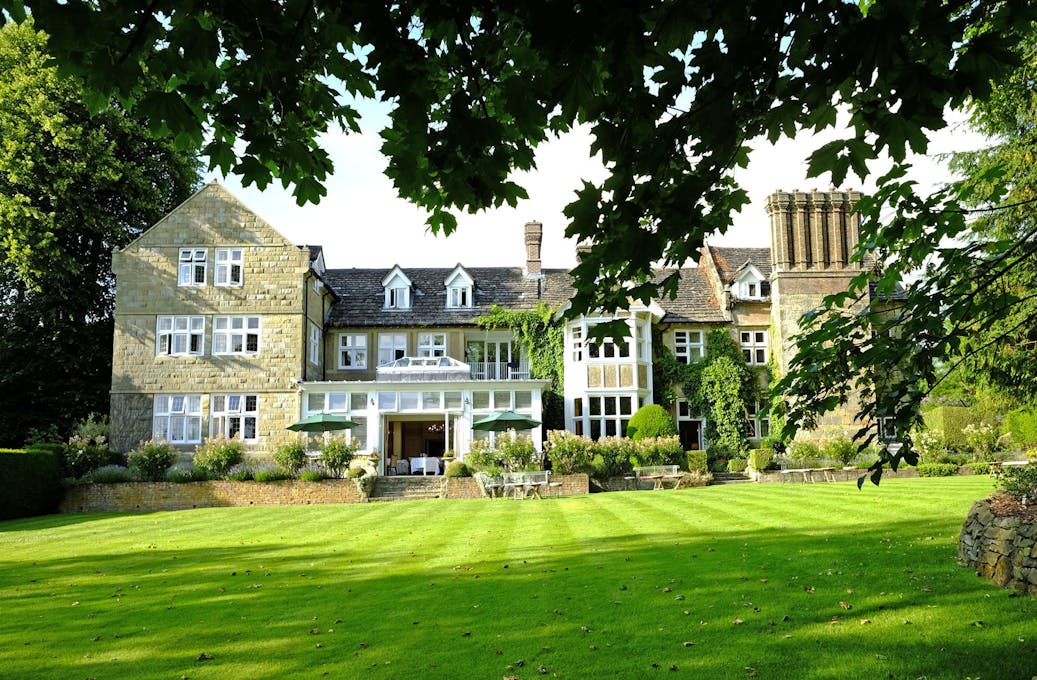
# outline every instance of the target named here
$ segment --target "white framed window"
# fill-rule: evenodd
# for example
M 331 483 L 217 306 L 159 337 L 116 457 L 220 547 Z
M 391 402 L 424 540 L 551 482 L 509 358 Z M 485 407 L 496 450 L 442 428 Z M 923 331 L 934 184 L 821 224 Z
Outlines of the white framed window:
M 388 309 L 410 309 L 410 291 L 409 287 L 403 286 L 396 286 L 386 289 L 385 296 L 385 307 Z
M 211 395 L 211 432 L 213 436 L 222 435 L 228 438 L 240 437 L 244 441 L 256 441 L 258 437 L 258 395 Z
M 186 444 L 201 442 L 201 395 L 158 395 L 154 396 L 153 419 L 153 436 L 159 439 L 163 439 L 171 443 Z
M 879 430 L 879 440 L 883 442 L 896 442 L 898 439 L 898 435 L 894 416 L 890 416 L 878 418 Z
M 207 264 L 207 249 L 180 249 L 178 260 L 178 286 L 204 286 L 206 282 Z
M 755 402 L 751 402 L 747 405 L 748 427 L 748 438 L 752 439 L 763 438 L 770 435 L 770 424 L 769 417 L 763 416 L 764 410 L 764 404 Z
M 367 368 L 367 334 L 339 334 L 338 369 L 363 369 Z
M 398 359 L 404 358 L 407 354 L 407 335 L 404 333 L 380 333 L 378 337 L 378 365 L 383 366 L 387 365 Z
M 158 316 L 157 320 L 156 335 L 156 355 L 203 355 L 204 347 L 203 338 L 204 334 L 205 320 L 203 316 Z
M 702 359 L 705 355 L 704 333 L 700 330 L 679 330 L 674 332 L 674 355 L 678 362 L 685 364 L 692 364 Z
M 583 327 L 578 325 L 572 328 L 572 347 L 571 345 L 572 358 L 574 362 L 581 362 L 583 359 L 583 352 L 584 348 L 583 339 Z
M 418 340 L 417 355 L 420 357 L 441 357 L 446 356 L 446 333 L 418 333 Z
M 313 365 L 319 365 L 321 337 L 321 331 L 319 327 L 311 322 L 309 325 L 309 362 Z
M 472 307 L 472 293 L 471 286 L 461 285 L 449 287 L 447 291 L 447 308 L 468 308 Z
M 629 358 L 631 354 L 630 347 L 630 337 L 617 342 L 610 338 L 605 338 L 600 341 L 589 340 L 586 344 L 587 350 L 587 355 L 589 359 L 598 359 Z
M 241 286 L 243 282 L 243 248 L 216 248 L 215 255 L 214 286 Z
M 574 404 L 574 413 L 578 419 L 582 418 L 586 423 L 584 434 L 595 440 L 605 436 L 625 436 L 628 421 L 638 407 L 638 398 L 633 395 L 589 395 L 581 399 L 579 397 Z
M 740 344 L 742 352 L 746 362 L 751 365 L 766 365 L 768 358 L 768 332 L 761 330 L 752 330 L 748 331 L 740 331 Z
M 260 350 L 260 316 L 216 316 L 213 320 L 213 327 L 212 354 L 216 355 L 227 354 L 258 354 Z

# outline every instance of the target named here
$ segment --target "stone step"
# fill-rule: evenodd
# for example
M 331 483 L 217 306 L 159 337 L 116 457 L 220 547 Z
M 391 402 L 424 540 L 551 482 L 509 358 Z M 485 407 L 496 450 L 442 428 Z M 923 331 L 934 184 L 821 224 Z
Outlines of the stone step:
M 381 501 L 404 500 L 415 500 L 440 498 L 445 496 L 445 480 L 441 477 L 426 477 L 388 476 L 376 478 L 369 499 L 374 502 Z

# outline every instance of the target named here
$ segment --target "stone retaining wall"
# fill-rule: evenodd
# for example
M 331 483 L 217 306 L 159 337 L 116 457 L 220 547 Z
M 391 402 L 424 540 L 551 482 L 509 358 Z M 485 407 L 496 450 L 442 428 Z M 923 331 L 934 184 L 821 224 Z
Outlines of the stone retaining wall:
M 753 481 L 763 483 L 803 483 L 808 481 L 821 482 L 827 481 L 823 472 L 819 470 L 812 470 L 809 478 L 805 477 L 803 473 L 793 472 L 784 473 L 776 470 L 770 470 L 762 472 L 758 472 L 751 468 L 747 468 L 745 472 Z M 837 469 L 827 473 L 832 481 L 855 481 L 863 475 L 870 475 L 870 471 L 855 469 L 849 470 Z M 883 473 L 882 479 L 909 478 L 915 478 L 919 476 L 916 469 L 905 467 L 895 472 L 887 467 Z
M 977 574 L 1007 589 L 1011 589 L 1037 596 L 1037 524 L 1025 521 L 1017 517 L 996 517 L 991 510 L 989 499 L 973 503 L 959 537 L 958 552 L 958 563 L 975 569 Z
M 316 482 L 291 480 L 271 482 L 214 481 L 183 483 L 130 483 L 77 485 L 68 489 L 58 511 L 65 513 L 168 511 L 208 507 L 229 507 L 261 505 L 297 505 L 365 502 L 355 483 L 352 479 L 333 479 Z M 544 490 L 543 497 L 572 495 L 589 493 L 589 480 L 586 474 L 551 476 L 552 481 L 561 484 Z M 475 478 L 447 478 L 447 498 L 481 498 L 482 493 Z

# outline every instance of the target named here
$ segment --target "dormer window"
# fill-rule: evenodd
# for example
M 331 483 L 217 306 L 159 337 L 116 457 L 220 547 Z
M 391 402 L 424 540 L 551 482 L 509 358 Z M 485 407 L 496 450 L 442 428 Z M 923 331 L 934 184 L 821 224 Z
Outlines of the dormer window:
M 473 292 L 474 280 L 460 264 L 447 276 L 444 282 L 447 294 L 446 299 L 446 308 L 451 309 L 464 309 L 473 307 Z
M 769 284 L 758 269 L 748 261 L 736 274 L 731 287 L 734 298 L 745 300 L 760 300 L 770 295 Z
M 412 289 L 412 283 L 399 267 L 395 266 L 387 276 L 383 278 L 382 283 L 384 290 L 384 308 L 395 310 L 410 310 L 412 303 L 411 297 Z

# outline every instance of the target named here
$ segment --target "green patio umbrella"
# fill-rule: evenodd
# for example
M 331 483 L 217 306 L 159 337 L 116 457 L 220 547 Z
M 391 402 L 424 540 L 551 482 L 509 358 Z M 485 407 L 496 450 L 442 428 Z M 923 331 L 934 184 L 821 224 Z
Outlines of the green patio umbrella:
M 477 430 L 492 431 L 525 430 L 540 426 L 540 422 L 521 414 L 508 410 L 492 414 L 474 422 L 471 429 Z
M 307 417 L 300 421 L 286 427 L 286 429 L 302 432 L 324 432 L 351 429 L 359 424 L 341 416 L 320 412 Z

